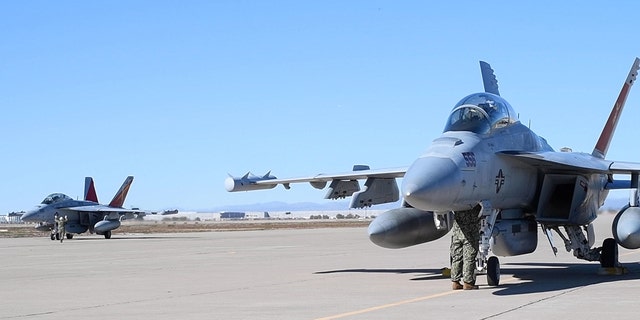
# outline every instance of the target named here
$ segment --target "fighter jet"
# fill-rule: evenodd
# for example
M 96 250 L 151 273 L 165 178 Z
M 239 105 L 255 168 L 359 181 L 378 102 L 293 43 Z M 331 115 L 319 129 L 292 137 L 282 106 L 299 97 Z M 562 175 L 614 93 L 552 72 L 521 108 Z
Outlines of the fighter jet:
M 638 194 L 640 163 L 605 160 L 608 149 L 627 97 L 640 67 L 640 60 L 636 58 L 592 153 L 573 152 L 565 148 L 555 152 L 547 141 L 522 124 L 512 106 L 500 95 L 495 74 L 488 63 L 480 61 L 484 92 L 470 94 L 455 104 L 445 124 L 443 134 L 434 140 L 424 154 L 407 167 L 373 170 L 366 166 L 355 166 L 351 172 L 279 180 L 269 173 L 263 176 L 256 176 L 249 173 L 241 177 L 229 176 L 225 181 L 226 189 L 231 192 L 274 188 L 278 183 L 289 189 L 291 183 L 310 182 L 313 187 L 323 189 L 330 182 L 325 198 L 338 199 L 352 196 L 350 208 L 361 208 L 378 204 L 398 201 L 400 197 L 396 178 L 403 177 L 401 192 L 403 198 L 402 207 L 385 212 L 374 219 L 368 229 L 370 240 L 381 247 L 401 248 L 435 240 L 447 234 L 451 228 L 454 214 L 472 214 L 474 207 L 481 205 L 480 252 L 477 259 L 478 273 L 486 273 L 488 285 L 498 285 L 500 273 L 498 256 L 512 256 L 530 253 L 536 250 L 538 226 L 547 237 L 555 255 L 557 251 L 552 234 L 558 234 L 564 243 L 565 249 L 579 259 L 599 262 L 605 270 L 619 270 L 618 245 L 631 249 L 640 248 L 640 211 Z M 612 224 L 613 238 L 606 239 L 601 247 L 594 247 L 595 238 L 592 224 L 611 189 L 632 189 L 628 205 L 620 209 Z M 362 190 L 358 181 L 366 179 Z
M 157 212 L 134 209 L 124 209 L 123 205 L 134 177 L 128 176 L 109 204 L 105 205 L 99 204 L 92 177 L 85 177 L 84 200 L 76 200 L 62 193 L 54 193 L 47 196 L 36 208 L 25 213 L 21 218 L 24 222 L 38 222 L 37 229 L 44 231 L 51 231 L 51 240 L 59 240 L 61 236 L 71 240 L 74 234 L 80 234 L 87 231 L 101 235 L 107 239 L 111 239 L 112 231 L 120 226 L 122 220 L 142 217 L 148 214 L 157 214 Z M 65 225 L 65 234 L 55 233 L 55 216 L 62 217 L 66 216 L 68 220 Z M 178 211 L 163 211 L 161 214 L 174 214 Z

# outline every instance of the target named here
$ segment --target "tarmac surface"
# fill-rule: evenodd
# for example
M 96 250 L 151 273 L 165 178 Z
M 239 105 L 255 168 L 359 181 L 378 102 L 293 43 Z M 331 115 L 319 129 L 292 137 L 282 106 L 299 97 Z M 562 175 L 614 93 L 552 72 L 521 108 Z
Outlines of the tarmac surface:
M 478 276 L 479 291 L 451 291 L 451 281 L 440 273 L 448 263 L 449 236 L 427 244 L 396 250 L 380 248 L 368 241 L 365 227 L 354 228 L 153 234 L 120 234 L 116 231 L 110 241 L 98 236 L 81 235 L 61 243 L 44 237 L 0 239 L 0 319 L 336 319 L 536 319 L 569 318 L 575 319 L 636 318 L 640 311 L 640 250 L 632 251 L 620 248 L 620 260 L 629 272 L 623 275 L 600 275 L 599 264 L 578 260 L 565 251 L 560 238 L 555 236 L 559 252 L 556 258 L 541 232 L 537 251 L 528 255 L 501 258 L 501 286 L 489 287 L 483 274 Z M 596 219 L 597 244 L 610 235 L 613 214 Z

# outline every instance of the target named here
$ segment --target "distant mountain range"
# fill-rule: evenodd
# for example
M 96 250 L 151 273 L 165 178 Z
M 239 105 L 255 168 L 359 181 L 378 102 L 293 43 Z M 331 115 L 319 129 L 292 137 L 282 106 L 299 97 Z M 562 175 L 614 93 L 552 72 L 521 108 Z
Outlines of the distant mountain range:
M 342 200 L 339 201 L 307 202 L 289 203 L 280 201 L 276 201 L 263 203 L 236 205 L 221 206 L 208 208 L 199 208 L 194 210 L 185 208 L 179 211 L 215 212 L 229 211 L 252 212 L 276 212 L 299 211 L 345 211 L 349 210 L 349 200 Z M 628 203 L 628 198 L 618 198 L 608 198 L 602 208 L 604 210 L 610 210 L 617 211 Z M 401 201 L 373 206 L 370 210 L 388 210 L 401 207 Z M 354 209 L 357 210 L 364 210 L 362 209 Z
M 317 203 L 315 202 L 305 202 L 291 203 L 276 201 L 271 202 L 250 204 L 221 206 L 208 208 L 201 208 L 194 210 L 198 212 L 216 212 L 229 211 L 252 212 L 276 212 L 299 211 L 345 211 L 349 210 L 349 200 L 343 201 L 326 201 Z M 373 210 L 387 210 L 398 207 L 402 204 L 399 200 L 398 202 L 379 205 L 370 208 Z M 359 211 L 364 209 L 355 209 Z M 183 211 L 191 211 L 186 209 Z

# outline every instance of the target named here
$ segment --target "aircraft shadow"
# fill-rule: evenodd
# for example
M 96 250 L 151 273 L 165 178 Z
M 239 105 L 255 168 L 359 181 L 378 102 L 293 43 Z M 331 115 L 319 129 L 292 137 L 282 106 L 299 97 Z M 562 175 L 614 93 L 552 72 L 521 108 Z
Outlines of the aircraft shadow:
M 348 273 L 369 273 L 376 274 L 374 273 L 393 274 L 411 274 L 413 273 L 421 275 L 419 277 L 410 279 L 413 281 L 434 280 L 448 278 L 442 275 L 442 269 L 346 269 L 344 270 L 339 270 L 321 271 L 313 273 L 315 274 L 325 274 Z
M 65 239 L 64 241 L 107 241 L 128 240 L 142 240 L 165 239 L 193 239 L 197 237 L 181 236 L 170 236 L 172 237 L 164 236 L 112 236 L 112 239 L 106 239 L 103 237 L 75 237 L 69 240 Z
M 509 263 L 502 264 L 501 273 L 503 281 L 506 275 L 510 275 L 515 278 L 521 280 L 517 283 L 503 283 L 496 287 L 487 287 L 485 274 L 478 274 L 478 283 L 481 289 L 486 288 L 494 290 L 493 295 L 504 296 L 568 290 L 603 283 L 618 281 L 640 280 L 640 263 L 622 263 L 628 273 L 621 275 L 604 275 L 598 274 L 600 267 L 598 263 Z M 315 274 L 361 273 L 382 274 L 417 274 L 411 281 L 439 280 L 449 278 L 442 275 L 442 269 L 366 269 L 352 269 L 321 271 L 313 273 Z
M 501 272 L 502 275 L 510 275 L 523 281 L 516 283 L 504 283 L 495 288 L 497 290 L 492 294 L 503 296 L 568 290 L 603 283 L 608 283 L 617 281 L 640 280 L 640 263 L 622 263 L 627 270 L 627 274 L 617 275 L 613 275 L 599 274 L 600 267 L 598 263 L 510 263 L 502 265 Z M 477 275 L 481 278 L 485 275 Z M 512 266 L 519 266 L 513 269 Z

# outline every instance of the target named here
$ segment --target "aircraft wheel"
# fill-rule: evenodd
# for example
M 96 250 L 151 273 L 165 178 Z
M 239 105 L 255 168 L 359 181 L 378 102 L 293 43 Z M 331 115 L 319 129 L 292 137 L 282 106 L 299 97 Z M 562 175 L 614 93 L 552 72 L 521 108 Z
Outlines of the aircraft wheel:
M 60 240 L 60 234 L 59 233 L 55 233 L 55 240 Z
M 493 256 L 488 259 L 487 264 L 487 282 L 489 286 L 497 286 L 499 285 L 500 275 L 500 269 L 499 260 L 497 257 Z
M 55 234 L 51 233 L 50 238 L 52 241 L 57 240 L 54 238 L 56 238 Z
M 74 235 L 70 233 L 67 233 L 66 236 L 67 239 L 73 239 L 73 237 Z
M 106 231 L 104 234 L 105 239 L 110 239 L 112 234 L 111 231 Z
M 608 238 L 603 241 L 602 251 L 600 259 L 601 267 L 606 268 L 612 268 L 616 267 L 618 258 L 618 251 L 617 244 L 613 238 Z

